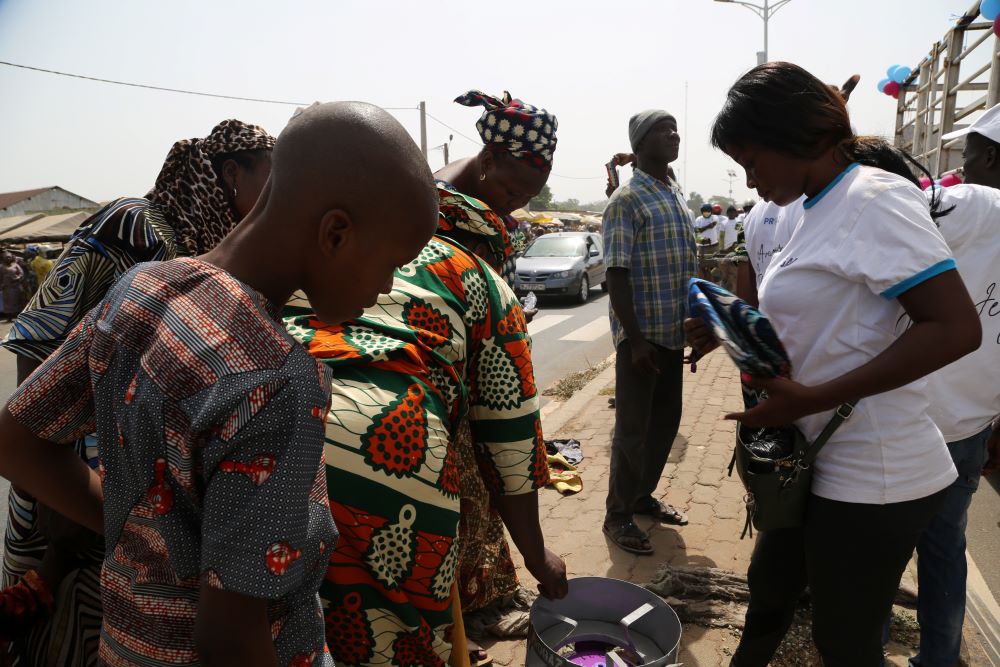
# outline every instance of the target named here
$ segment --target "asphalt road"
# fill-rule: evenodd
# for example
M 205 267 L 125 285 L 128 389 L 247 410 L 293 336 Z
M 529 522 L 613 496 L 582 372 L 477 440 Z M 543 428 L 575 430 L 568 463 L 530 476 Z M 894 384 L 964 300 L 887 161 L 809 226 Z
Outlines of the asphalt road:
M 593 289 L 588 304 L 575 304 L 564 298 L 551 297 L 540 299 L 538 313 L 528 327 L 532 340 L 532 358 L 537 386 L 543 390 L 569 374 L 598 364 L 613 353 L 608 316 L 608 296 L 598 289 Z

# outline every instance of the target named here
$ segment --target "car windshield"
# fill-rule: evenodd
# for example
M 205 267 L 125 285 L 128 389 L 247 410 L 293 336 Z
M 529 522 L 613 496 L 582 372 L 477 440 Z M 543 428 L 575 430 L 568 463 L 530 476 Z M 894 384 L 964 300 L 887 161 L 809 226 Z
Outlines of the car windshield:
M 525 257 L 582 257 L 587 255 L 584 239 L 574 237 L 559 237 L 549 238 L 541 237 L 534 241 L 524 254 Z

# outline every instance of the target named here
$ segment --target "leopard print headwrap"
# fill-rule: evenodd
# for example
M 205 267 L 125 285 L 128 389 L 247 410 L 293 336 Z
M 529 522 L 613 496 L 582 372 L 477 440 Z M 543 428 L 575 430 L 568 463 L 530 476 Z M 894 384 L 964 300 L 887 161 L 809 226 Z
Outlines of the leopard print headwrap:
M 263 128 L 230 118 L 218 124 L 207 137 L 181 140 L 173 145 L 151 191 L 145 197 L 162 210 L 167 221 L 175 232 L 177 245 L 193 255 L 201 254 L 215 247 L 236 224 L 228 197 L 219 184 L 219 180 L 212 166 L 212 159 L 219 155 L 258 149 L 273 149 L 275 141 Z

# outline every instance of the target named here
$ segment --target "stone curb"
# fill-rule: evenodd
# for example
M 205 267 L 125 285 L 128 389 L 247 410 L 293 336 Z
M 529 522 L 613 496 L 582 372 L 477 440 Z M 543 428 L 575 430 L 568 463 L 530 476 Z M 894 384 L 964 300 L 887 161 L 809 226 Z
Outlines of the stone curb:
M 614 379 L 614 353 L 602 361 L 611 361 L 613 365 L 603 371 L 565 401 L 559 401 L 553 400 L 540 411 L 544 432 L 549 439 L 570 421 L 583 412 L 589 402 Z

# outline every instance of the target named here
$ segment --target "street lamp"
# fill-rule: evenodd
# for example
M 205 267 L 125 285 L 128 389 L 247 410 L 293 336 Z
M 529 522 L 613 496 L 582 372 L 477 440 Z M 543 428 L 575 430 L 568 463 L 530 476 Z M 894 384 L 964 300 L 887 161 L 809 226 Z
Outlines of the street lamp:
M 733 182 L 738 176 L 734 169 L 727 169 L 727 176 L 729 183 L 729 199 L 733 201 Z
M 773 4 L 768 0 L 763 0 L 763 6 L 740 0 L 714 0 L 718 2 L 736 4 L 746 7 L 755 13 L 763 20 L 764 28 L 764 50 L 757 53 L 758 57 L 758 64 L 762 64 L 768 61 L 768 24 L 769 20 L 777 11 L 792 0 L 779 0 Z

